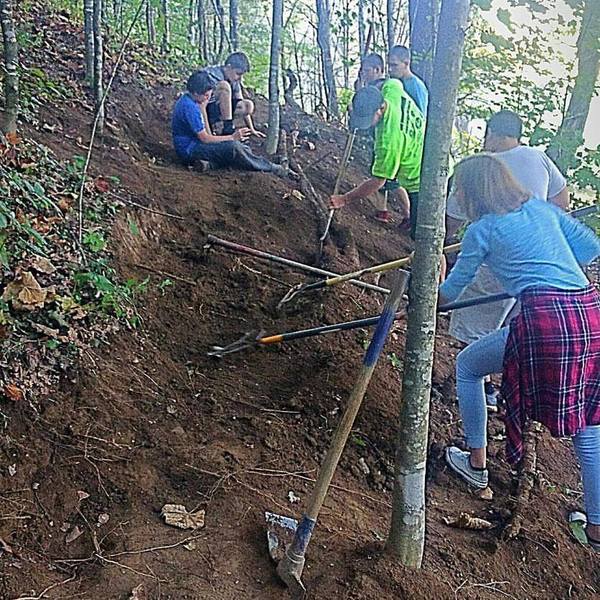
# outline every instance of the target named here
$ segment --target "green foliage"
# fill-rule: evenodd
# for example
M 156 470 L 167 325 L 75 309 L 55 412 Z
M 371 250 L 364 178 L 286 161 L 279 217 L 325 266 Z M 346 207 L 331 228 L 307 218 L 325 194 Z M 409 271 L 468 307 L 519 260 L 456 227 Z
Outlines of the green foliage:
M 74 299 L 88 310 L 98 310 L 108 315 L 113 315 L 120 319 L 124 319 L 131 326 L 136 327 L 140 322 L 140 316 L 136 309 L 135 301 L 138 296 L 146 292 L 149 278 L 139 281 L 130 277 L 125 283 L 117 283 L 118 279 L 113 269 L 107 265 L 106 261 L 101 259 L 91 262 L 85 270 L 79 272 L 74 275 L 75 288 Z
M 106 241 L 101 231 L 91 231 L 84 234 L 83 239 L 83 243 L 85 247 L 93 253 L 98 253 L 106 248 Z

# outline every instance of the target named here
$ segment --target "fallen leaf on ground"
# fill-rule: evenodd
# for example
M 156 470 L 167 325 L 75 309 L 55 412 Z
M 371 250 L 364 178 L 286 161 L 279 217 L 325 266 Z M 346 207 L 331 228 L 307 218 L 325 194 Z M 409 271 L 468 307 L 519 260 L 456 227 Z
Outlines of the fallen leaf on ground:
M 187 510 L 184 505 L 170 504 L 165 504 L 161 510 L 161 515 L 164 519 L 166 524 L 185 529 L 195 529 L 202 528 L 205 523 L 205 510 L 200 510 L 190 513 Z
M 16 402 L 23 400 L 24 395 L 22 390 L 14 384 L 6 384 L 4 387 L 4 394 L 10 399 Z
M 90 495 L 86 492 L 82 490 L 78 490 L 77 492 L 78 498 L 80 502 L 90 497 Z
M 494 526 L 491 522 L 471 515 L 463 511 L 458 517 L 444 517 L 443 521 L 446 525 L 457 528 L 473 530 L 481 530 L 493 528 Z
M 49 294 L 54 289 L 50 288 L 42 288 L 31 272 L 24 272 L 7 285 L 1 298 L 6 301 L 12 301 L 13 308 L 32 311 L 43 306 Z
M 43 273 L 47 274 L 51 274 L 56 271 L 56 267 L 45 257 L 37 256 L 32 262 L 32 268 L 37 271 Z
M 110 187 L 110 185 L 108 181 L 102 177 L 97 177 L 94 183 L 95 190 L 99 192 L 100 193 L 105 193 L 109 191 Z

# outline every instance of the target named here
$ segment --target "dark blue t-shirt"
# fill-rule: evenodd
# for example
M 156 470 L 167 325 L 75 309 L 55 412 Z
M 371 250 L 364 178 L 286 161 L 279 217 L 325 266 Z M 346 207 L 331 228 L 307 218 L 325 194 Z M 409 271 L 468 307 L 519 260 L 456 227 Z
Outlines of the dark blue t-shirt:
M 428 107 L 428 91 L 426 85 L 420 78 L 414 75 L 407 79 L 403 79 L 402 82 L 407 93 L 415 102 L 423 115 L 426 116 Z
M 187 92 L 176 103 L 173 111 L 172 120 L 172 131 L 174 148 L 179 158 L 185 162 L 191 161 L 194 151 L 201 143 L 196 135 L 206 128 L 205 127 L 200 108 Z

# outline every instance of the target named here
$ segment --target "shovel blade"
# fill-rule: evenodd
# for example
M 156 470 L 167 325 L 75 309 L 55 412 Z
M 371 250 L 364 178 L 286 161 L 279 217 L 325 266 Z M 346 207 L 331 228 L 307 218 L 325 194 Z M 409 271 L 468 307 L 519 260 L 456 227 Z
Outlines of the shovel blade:
M 267 526 L 267 539 L 269 555 L 274 562 L 279 563 L 285 556 L 287 546 L 291 543 L 298 525 L 298 521 L 292 518 L 269 512 L 265 512 L 265 519 Z

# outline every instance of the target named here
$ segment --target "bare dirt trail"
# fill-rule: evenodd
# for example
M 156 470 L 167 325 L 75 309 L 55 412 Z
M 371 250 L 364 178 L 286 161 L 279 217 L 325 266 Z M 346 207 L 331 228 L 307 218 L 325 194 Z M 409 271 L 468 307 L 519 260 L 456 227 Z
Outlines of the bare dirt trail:
M 269 510 L 299 516 L 331 434 L 357 374 L 368 331 L 343 333 L 231 356 L 219 362 L 205 356 L 210 344 L 232 341 L 256 326 L 273 333 L 376 314 L 383 304 L 377 295 L 345 286 L 309 298 L 284 315 L 275 309 L 280 297 L 303 277 L 255 260 L 204 248 L 208 232 L 301 261 L 311 261 L 317 247 L 317 223 L 311 203 L 289 195 L 296 183 L 257 173 L 221 172 L 200 175 L 173 164 L 167 122 L 177 88 L 160 84 L 153 88 L 120 83 L 111 110 L 120 128 L 110 133 L 107 150 L 95 154 L 93 173 L 118 176 L 128 198 L 184 218 L 174 219 L 133 208 L 122 211 L 113 230 L 112 251 L 120 274 L 161 283 L 171 274 L 180 277 L 162 290 L 153 284 L 140 309 L 144 324 L 138 331 L 121 331 L 108 346 L 85 352 L 77 375 L 66 377 L 62 388 L 44 403 L 41 415 L 11 413 L 10 447 L 17 453 L 18 471 L 14 477 L 2 477 L 0 535 L 15 552 L 0 555 L 0 598 L 14 598 L 61 583 L 47 593 L 48 598 L 126 599 L 142 584 L 148 598 L 229 600 L 240 598 L 273 600 L 287 597 L 267 556 L 263 512 Z M 381 551 L 389 525 L 396 418 L 401 397 L 400 371 L 390 353 L 402 357 L 405 325 L 399 322 L 370 388 L 311 544 L 304 578 L 314 598 L 382 599 L 595 598 L 600 590 L 598 559 L 569 539 L 564 522 L 565 509 L 580 502 L 578 476 L 570 445 L 542 435 L 538 447 L 540 476 L 533 491 L 525 530 L 518 539 L 503 543 L 498 536 L 508 520 L 515 483 L 502 458 L 501 421 L 490 419 L 493 502 L 477 499 L 444 469 L 442 447 L 460 435 L 452 372 L 457 345 L 440 332 L 434 378 L 427 499 L 428 527 L 424 570 L 413 573 L 400 568 Z M 385 228 L 370 221 L 371 207 L 360 203 L 338 215 L 346 246 L 328 246 L 328 268 L 341 272 L 403 255 L 410 244 L 392 227 Z M 314 185 L 324 197 L 332 188 L 344 141 L 343 132 L 317 124 L 322 134 L 311 151 L 303 139 L 296 154 Z M 75 139 L 85 135 L 89 115 L 80 108 L 48 107 L 44 117 L 62 128 L 40 138 L 64 158 L 80 152 Z M 159 512 L 165 502 L 206 510 L 206 526 L 196 532 L 182 532 L 163 524 Z M 451 529 L 441 519 L 464 510 L 491 520 L 496 527 L 484 533 Z M 350 181 L 359 182 L 362 170 L 357 163 L 351 166 Z M 64 541 L 75 526 L 83 533 L 72 542 Z M 286 115 L 286 127 L 296 116 Z

